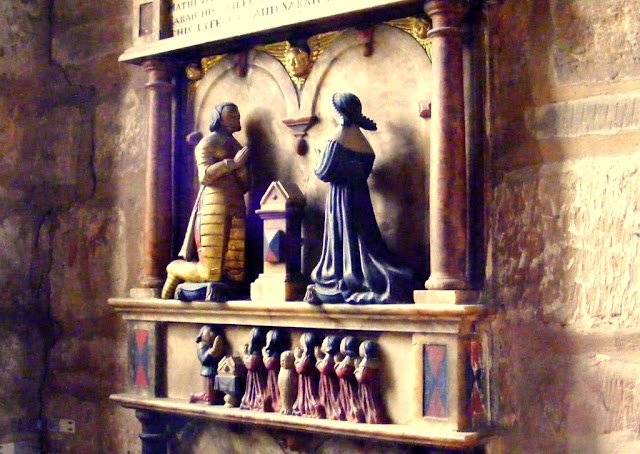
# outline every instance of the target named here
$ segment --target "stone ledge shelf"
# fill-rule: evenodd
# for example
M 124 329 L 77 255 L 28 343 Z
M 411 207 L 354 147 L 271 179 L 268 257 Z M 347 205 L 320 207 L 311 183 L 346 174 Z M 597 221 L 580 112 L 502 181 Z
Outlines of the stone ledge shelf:
M 477 446 L 487 441 L 490 435 L 488 431 L 472 432 L 459 432 L 443 429 L 435 431 L 430 431 L 419 425 L 379 424 L 362 424 L 340 421 L 321 420 L 282 415 L 274 413 L 264 413 L 199 404 L 190 404 L 178 399 L 142 397 L 130 394 L 114 394 L 109 398 L 124 407 L 133 409 L 178 416 L 252 425 L 310 433 L 338 435 L 349 437 L 375 439 L 383 441 L 433 446 L 450 449 L 464 449 Z
M 129 382 L 125 393 L 111 396 L 113 401 L 143 413 L 139 418 L 143 424 L 169 415 L 262 426 L 306 433 L 328 434 L 462 450 L 484 444 L 490 435 L 491 423 L 487 325 L 493 317 L 493 308 L 480 304 L 445 304 L 447 300 L 469 301 L 458 294 L 428 293 L 429 297 L 420 304 L 359 306 L 343 305 L 314 306 L 300 301 L 230 301 L 225 303 L 193 302 L 147 298 L 110 298 L 109 303 L 129 324 Z M 188 403 L 190 393 L 201 389 L 198 361 L 193 342 L 202 324 L 222 326 L 232 355 L 241 355 L 252 326 L 287 328 L 292 336 L 292 349 L 296 346 L 301 334 L 307 330 L 319 330 L 325 335 L 333 332 L 377 341 L 381 351 L 385 406 L 392 424 L 362 424 L 297 417 Z
M 484 318 L 492 312 L 490 307 L 479 304 L 419 304 L 367 306 L 333 305 L 312 306 L 304 302 L 289 302 L 269 303 L 253 301 L 229 301 L 225 303 L 194 302 L 186 303 L 174 300 L 119 298 L 110 298 L 109 303 L 125 320 L 139 320 L 144 321 L 236 325 L 270 326 L 298 328 L 337 329 L 414 333 L 439 331 L 438 326 L 451 324 L 456 325 L 461 322 L 471 323 Z

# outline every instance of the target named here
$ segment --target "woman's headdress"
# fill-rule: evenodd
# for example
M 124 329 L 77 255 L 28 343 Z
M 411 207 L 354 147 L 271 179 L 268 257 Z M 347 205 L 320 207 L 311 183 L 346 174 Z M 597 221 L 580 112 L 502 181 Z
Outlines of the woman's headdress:
M 346 127 L 353 125 L 355 125 L 363 129 L 373 131 L 378 130 L 375 122 L 362 114 L 362 106 L 361 102 L 357 96 L 351 93 L 335 93 L 332 98 L 332 104 L 336 118 L 340 124 Z

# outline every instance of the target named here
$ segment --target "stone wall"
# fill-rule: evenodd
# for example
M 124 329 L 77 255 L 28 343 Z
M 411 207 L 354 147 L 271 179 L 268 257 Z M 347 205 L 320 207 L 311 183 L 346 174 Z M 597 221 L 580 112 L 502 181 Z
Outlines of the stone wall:
M 597 2 L 577 0 L 508 1 L 493 5 L 490 16 L 492 77 L 490 82 L 492 137 L 491 158 L 493 183 L 489 199 L 490 259 L 487 294 L 502 308 L 494 325 L 494 376 L 498 394 L 496 407 L 499 425 L 505 429 L 505 438 L 492 446 L 495 452 L 527 452 L 626 453 L 640 450 L 638 389 L 640 385 L 637 353 L 640 285 L 637 260 L 640 249 L 640 148 L 640 69 L 637 56 L 640 50 L 640 15 L 634 2 L 615 0 Z
M 25 449 L 38 448 L 38 423 L 41 412 L 41 392 L 46 369 L 46 353 L 55 335 L 55 326 L 49 315 L 49 274 L 53 232 L 55 228 L 55 212 L 69 204 L 77 187 L 60 176 L 78 155 L 65 156 L 61 151 L 64 141 L 82 140 L 82 135 L 74 137 L 62 132 L 72 126 L 63 119 L 57 121 L 54 115 L 62 110 L 73 111 L 72 103 L 65 103 L 64 97 L 71 92 L 60 71 L 48 64 L 49 37 L 48 6 L 46 1 L 22 2 L 15 1 L 0 5 L 0 159 L 0 241 L 3 246 L 0 250 L 0 261 L 2 296 L 0 300 L 0 330 L 3 341 L 0 345 L 0 443 L 19 441 Z M 56 194 L 55 198 L 44 194 Z
M 124 325 L 107 307 L 106 298 L 112 294 L 122 294 L 136 280 L 140 254 L 139 223 L 142 199 L 144 150 L 139 144 L 145 142 L 144 79 L 140 72 L 117 63 L 117 57 L 130 41 L 130 3 L 126 1 L 88 3 L 80 1 L 9 1 L 0 6 L 0 192 L 0 260 L 2 295 L 0 302 L 0 330 L 3 340 L 0 346 L 0 443 L 15 442 L 19 452 L 71 452 L 101 453 L 139 452 L 138 425 L 133 414 L 108 403 L 108 397 L 124 380 Z M 58 419 L 75 420 L 75 434 L 61 433 L 55 429 Z
M 144 163 L 146 138 L 145 81 L 144 71 L 117 62 L 119 54 L 131 44 L 131 5 L 129 1 L 97 2 L 68 0 L 54 2 L 51 14 L 53 25 L 51 52 L 53 62 L 62 69 L 72 85 L 91 89 L 91 99 L 85 104 L 90 122 L 82 130 L 91 136 L 83 152 L 89 154 L 90 178 L 82 183 L 94 186 L 86 200 L 76 201 L 58 215 L 58 224 L 52 245 L 54 258 L 50 274 L 51 286 L 50 313 L 60 327 L 61 335 L 49 353 L 49 365 L 44 398 L 45 417 L 75 419 L 76 431 L 74 435 L 50 433 L 47 438 L 53 452 L 139 452 L 139 424 L 132 413 L 108 402 L 108 395 L 124 387 L 126 368 L 126 333 L 124 324 L 113 313 L 105 301 L 112 295 L 125 295 L 138 280 L 141 266 L 141 214 L 144 196 Z

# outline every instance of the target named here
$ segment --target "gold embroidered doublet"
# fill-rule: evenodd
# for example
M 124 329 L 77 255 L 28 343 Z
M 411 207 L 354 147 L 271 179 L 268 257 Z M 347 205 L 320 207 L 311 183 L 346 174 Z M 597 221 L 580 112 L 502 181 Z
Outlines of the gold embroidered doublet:
M 201 140 L 195 150 L 195 154 L 199 180 L 203 187 L 198 201 L 195 231 L 195 240 L 198 253 L 199 269 L 203 281 L 220 281 L 223 276 L 234 281 L 244 280 L 245 256 L 245 206 L 243 194 L 246 190 L 246 168 L 232 168 L 227 160 L 232 160 L 236 153 L 242 146 L 231 136 L 218 133 L 214 133 Z

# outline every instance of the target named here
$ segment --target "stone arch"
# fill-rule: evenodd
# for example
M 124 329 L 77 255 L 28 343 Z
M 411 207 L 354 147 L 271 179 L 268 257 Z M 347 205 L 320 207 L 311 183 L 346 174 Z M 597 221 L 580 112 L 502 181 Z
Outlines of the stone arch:
M 298 93 L 286 70 L 278 60 L 262 51 L 254 51 L 249 52 L 247 59 L 247 66 L 249 71 L 253 68 L 261 70 L 270 75 L 273 81 L 278 88 L 283 98 L 287 116 L 293 116 L 297 114 L 298 108 Z M 202 106 L 204 100 L 214 87 L 218 81 L 230 72 L 235 71 L 235 68 L 232 55 L 225 55 L 220 61 L 213 65 L 200 82 L 195 94 L 194 104 L 196 124 L 198 121 L 199 110 Z
M 318 93 L 327 74 L 336 63 L 348 50 L 362 46 L 362 43 L 355 29 L 349 29 L 334 41 L 319 57 L 315 63 L 306 81 L 300 96 L 300 116 L 310 116 L 316 113 Z M 424 49 L 411 35 L 395 27 L 387 25 L 378 25 L 374 31 L 374 54 L 375 52 L 376 42 L 390 43 L 395 47 L 399 48 L 412 64 L 414 71 L 422 76 L 425 95 L 430 94 L 432 77 L 431 70 L 431 64 Z

